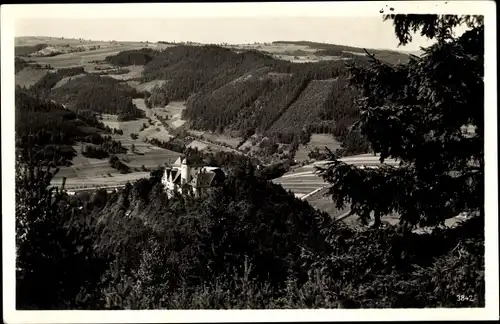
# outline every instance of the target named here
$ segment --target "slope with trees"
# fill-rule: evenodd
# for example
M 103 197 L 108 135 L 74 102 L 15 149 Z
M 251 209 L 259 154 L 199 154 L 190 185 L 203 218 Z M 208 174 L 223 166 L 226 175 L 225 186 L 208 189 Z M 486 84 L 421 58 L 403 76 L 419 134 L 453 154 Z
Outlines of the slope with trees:
M 356 126 L 362 134 L 366 136 L 375 152 L 379 153 L 382 161 L 387 158 L 394 158 L 401 161 L 399 168 L 367 169 L 362 171 L 356 168 L 337 161 L 324 173 L 326 179 L 333 183 L 332 192 L 337 203 L 351 202 L 355 211 L 365 216 L 370 212 L 375 212 L 375 223 L 379 225 L 381 216 L 394 212 L 400 213 L 403 221 L 411 225 L 422 224 L 435 225 L 464 211 L 477 212 L 482 210 L 484 195 L 484 110 L 478 108 L 484 105 L 484 28 L 480 19 L 467 17 L 462 19 L 455 16 L 410 16 L 394 16 L 397 36 L 403 45 L 409 42 L 409 25 L 423 28 L 423 36 L 437 39 L 437 43 L 426 49 L 422 58 L 412 57 L 409 63 L 393 66 L 373 58 L 371 66 L 367 68 L 351 65 L 352 83 L 360 88 L 362 96 L 357 100 L 360 110 L 360 119 Z M 454 27 L 466 20 L 471 28 L 461 36 L 454 39 L 451 33 Z M 462 131 L 463 125 L 471 125 L 476 129 L 472 137 Z M 430 26 L 439 26 L 440 30 L 429 30 Z
M 314 80 L 309 82 L 306 88 L 302 91 L 300 95 L 279 118 L 273 124 L 267 131 L 267 133 L 279 133 L 295 132 L 299 129 L 304 129 L 309 125 L 313 125 L 319 122 L 320 113 L 327 101 L 331 99 L 332 86 L 335 80 Z
M 343 78 L 346 71 L 343 61 L 326 61 L 299 64 L 275 59 L 270 55 L 253 50 L 238 52 L 214 45 L 200 46 L 179 45 L 154 53 L 152 60 L 146 64 L 143 75 L 144 81 L 159 80 L 169 80 L 162 85 L 154 88 L 146 97 L 146 107 L 163 106 L 174 100 L 188 100 L 182 117 L 190 121 L 189 126 L 195 129 L 223 133 L 229 132 L 245 138 L 253 134 L 264 134 L 276 140 L 286 139 L 287 143 L 300 141 L 302 127 L 296 127 L 284 133 L 269 130 L 283 127 L 272 127 L 306 88 L 310 81 Z M 320 118 L 313 123 L 308 120 L 306 127 L 315 127 L 309 131 L 329 132 L 339 137 L 346 137 L 354 118 L 345 118 L 346 114 L 356 116 L 356 108 L 352 105 L 353 97 L 353 90 L 339 86 L 334 89 L 337 99 L 328 95 L 329 91 L 321 91 L 311 96 L 310 101 L 341 102 L 337 108 L 337 103 L 321 105 Z M 127 57 L 130 53 L 124 52 L 107 60 L 119 60 L 119 57 Z M 362 144 L 357 150 L 365 152 L 367 146 Z M 356 145 L 363 139 L 358 136 L 358 141 L 347 141 Z
M 151 61 L 158 52 L 154 50 L 149 48 L 145 48 L 138 50 L 131 50 L 123 51 L 115 55 L 107 56 L 104 61 L 116 66 L 144 65 Z
M 39 92 L 44 94 L 49 93 L 54 86 L 65 77 L 69 77 L 84 74 L 85 72 L 83 67 L 73 67 L 71 68 L 67 68 L 59 69 L 54 72 L 50 72 L 46 74 L 39 80 L 33 85 L 32 90 L 33 91 Z
M 98 75 L 89 75 L 73 80 L 55 89 L 50 92 L 50 97 L 55 100 L 63 103 L 70 108 L 79 111 L 91 111 L 95 113 L 105 113 L 118 115 L 119 120 L 125 120 L 144 117 L 145 113 L 134 105 L 133 98 L 142 98 L 143 94 L 138 93 L 136 90 L 124 83 L 109 77 L 102 77 Z
M 59 104 L 42 98 L 33 94 L 29 91 L 18 87 L 15 93 L 15 113 L 16 121 L 15 125 L 16 139 L 16 146 L 18 153 L 39 163 L 45 164 L 68 165 L 76 153 L 72 146 L 78 141 L 87 140 L 88 136 L 101 136 L 94 132 L 84 131 L 84 129 L 91 129 L 96 126 L 102 126 L 94 116 L 76 114 L 75 112 L 66 109 Z

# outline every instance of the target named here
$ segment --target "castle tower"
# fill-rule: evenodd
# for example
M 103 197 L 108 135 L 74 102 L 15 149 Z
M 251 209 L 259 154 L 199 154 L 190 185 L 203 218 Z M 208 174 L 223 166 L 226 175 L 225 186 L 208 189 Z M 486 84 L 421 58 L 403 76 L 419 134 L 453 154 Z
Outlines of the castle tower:
M 181 182 L 184 183 L 188 183 L 190 180 L 191 182 L 191 169 L 187 162 L 187 158 L 183 158 L 181 164 Z

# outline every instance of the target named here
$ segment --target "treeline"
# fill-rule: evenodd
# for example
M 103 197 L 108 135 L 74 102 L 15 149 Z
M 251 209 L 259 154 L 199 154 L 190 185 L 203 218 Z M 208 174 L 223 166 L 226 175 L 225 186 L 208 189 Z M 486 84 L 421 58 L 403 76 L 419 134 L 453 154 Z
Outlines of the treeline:
M 255 51 L 238 54 L 231 50 L 213 45 L 197 46 L 187 46 L 183 45 L 167 48 L 154 57 L 152 61 L 145 66 L 144 75 L 145 81 L 158 80 L 171 80 L 162 86 L 167 97 L 162 101 L 166 103 L 175 100 L 185 100 L 192 94 L 199 92 L 204 93 L 214 90 L 219 87 L 224 85 L 248 72 L 267 65 L 277 61 L 271 57 Z M 164 103 L 159 102 L 160 105 Z
M 18 251 L 16 277 L 16 309 L 171 309 L 358 308 L 484 307 L 484 270 L 484 251 L 482 218 L 473 219 L 455 229 L 423 234 L 400 232 L 392 226 L 379 229 L 352 229 L 316 210 L 279 186 L 258 178 L 251 164 L 244 162 L 232 168 L 221 188 L 216 189 L 203 200 L 176 195 L 169 200 L 160 182 L 162 169 L 153 170 L 149 179 L 142 179 L 110 194 L 103 190 L 69 196 L 61 192 L 50 192 L 47 187 L 51 177 L 45 170 L 22 169 L 24 163 L 19 163 L 16 186 L 16 231 Z M 456 296 L 463 294 L 474 298 L 459 302 Z
M 36 69 L 51 69 L 51 66 L 47 64 L 48 65 L 43 66 L 33 61 L 29 60 L 28 61 L 20 58 L 19 57 L 15 57 L 15 73 L 17 73 L 22 70 L 26 67 L 30 67 Z
M 223 132 L 226 127 L 230 125 L 244 107 L 249 106 L 254 103 L 259 95 L 268 88 L 273 86 L 270 78 L 256 72 L 249 75 L 249 79 L 245 79 L 245 75 L 241 76 L 241 80 L 234 80 L 234 82 L 228 83 L 213 91 L 202 94 L 195 95 L 193 100 L 188 101 L 187 108 L 184 112 L 184 117 L 190 119 L 194 128 L 201 129 L 206 129 L 215 132 Z
M 16 147 L 19 153 L 27 159 L 30 159 L 44 165 L 69 165 L 76 153 L 72 146 L 78 141 L 95 141 L 96 136 L 100 138 L 100 135 L 84 129 L 90 126 L 104 128 L 104 126 L 97 120 L 96 116 L 88 113 L 84 114 L 80 114 L 66 109 L 59 104 L 43 98 L 29 90 L 17 87 L 15 93 L 15 117 Z
M 109 165 L 113 168 L 119 171 L 121 174 L 125 174 L 130 173 L 130 168 L 125 164 L 115 155 L 111 155 L 109 159 Z
M 60 81 L 64 78 L 78 75 L 85 74 L 84 67 L 72 67 L 70 68 L 65 68 L 59 69 L 54 72 L 50 72 L 46 74 L 32 86 L 32 90 L 36 92 L 45 93 L 50 92 L 53 87 Z
M 131 50 L 123 51 L 117 54 L 118 55 L 107 56 L 104 61 L 115 66 L 144 65 L 151 61 L 156 54 L 157 56 L 157 51 L 150 48 L 145 48 L 137 50 Z
M 96 135 L 85 138 L 87 143 L 91 143 L 86 145 L 82 144 L 82 155 L 86 157 L 93 158 L 102 159 L 107 157 L 113 154 L 122 154 L 127 152 L 127 149 L 122 146 L 121 142 L 117 141 L 111 139 L 111 136 L 94 136 Z
M 77 111 L 88 110 L 97 113 L 117 114 L 120 121 L 144 117 L 145 113 L 141 110 L 137 108 L 133 102 L 133 98 L 142 98 L 143 94 L 139 93 L 134 89 L 126 84 L 110 77 L 102 77 L 98 75 L 88 74 L 80 78 L 75 79 L 51 91 L 51 97 L 64 103 L 69 107 Z

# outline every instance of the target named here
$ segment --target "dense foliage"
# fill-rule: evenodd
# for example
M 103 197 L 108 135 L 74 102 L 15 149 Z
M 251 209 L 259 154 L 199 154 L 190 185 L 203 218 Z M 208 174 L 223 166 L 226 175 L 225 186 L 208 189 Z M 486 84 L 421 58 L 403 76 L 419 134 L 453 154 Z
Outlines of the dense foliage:
M 127 120 L 146 116 L 144 112 L 136 107 L 132 100 L 135 98 L 142 98 L 143 94 L 138 93 L 137 91 L 126 84 L 110 77 L 102 77 L 98 75 L 89 74 L 73 80 L 51 91 L 50 96 L 55 100 L 63 103 L 69 107 L 77 111 L 91 111 L 95 113 L 101 113 L 114 114 L 118 115 L 119 120 Z
M 398 38 L 404 45 L 408 40 L 406 35 L 411 28 L 423 27 L 423 35 L 437 38 L 437 42 L 425 50 L 423 57 L 412 57 L 407 64 L 391 65 L 373 58 L 370 67 L 350 66 L 352 83 L 360 88 L 362 96 L 357 102 L 361 112 L 357 128 L 369 140 L 374 151 L 380 154 L 381 161 L 387 158 L 394 158 L 401 161 L 399 168 L 361 169 L 336 161 L 324 172 L 324 177 L 332 183 L 331 192 L 337 204 L 351 203 L 354 211 L 366 218 L 373 211 L 376 225 L 380 224 L 380 217 L 395 212 L 401 215 L 401 219 L 408 225 L 436 225 L 463 212 L 482 214 L 484 202 L 484 91 L 483 77 L 484 69 L 484 28 L 480 19 L 472 20 L 469 30 L 459 37 L 453 37 L 451 31 L 457 25 L 464 22 L 467 17 L 447 16 L 393 16 Z M 471 125 L 475 130 L 473 134 L 465 133 L 463 127 Z
M 73 67 L 71 68 L 67 68 L 59 69 L 54 72 L 50 72 L 46 74 L 39 80 L 33 85 L 32 90 L 38 92 L 42 93 L 46 93 L 50 92 L 53 87 L 61 80 L 66 77 L 70 77 L 82 74 L 86 73 L 85 72 L 83 67 Z
M 162 169 L 152 171 L 150 179 L 142 179 L 117 192 L 108 193 L 102 190 L 70 197 L 61 192 L 46 190 L 51 177 L 43 170 L 32 172 L 19 167 L 16 190 L 18 238 L 17 309 L 104 309 L 281 308 L 479 306 L 484 304 L 483 247 L 469 240 L 481 239 L 483 225 L 480 218 L 468 222 L 466 227 L 420 235 L 399 233 L 396 228 L 374 229 L 360 232 L 333 221 L 325 214 L 318 212 L 277 185 L 255 177 L 252 165 L 245 162 L 233 166 L 225 183 L 202 200 L 177 195 L 168 199 L 161 185 Z M 472 301 L 458 302 L 458 294 L 474 296 Z M 27 200 L 32 191 L 40 194 Z
M 160 52 L 145 67 L 144 76 L 146 80 L 159 79 L 168 81 L 163 86 L 154 88 L 147 100 L 147 107 L 162 106 L 173 100 L 187 100 L 187 108 L 183 113 L 183 117 L 189 120 L 192 128 L 219 132 L 228 132 L 235 133 L 244 138 L 252 134 L 264 134 L 275 141 L 295 145 L 306 140 L 311 132 L 322 132 L 334 134 L 341 140 L 350 135 L 349 128 L 359 116 L 357 109 L 352 103 L 356 94 L 356 89 L 348 86 L 344 75 L 346 70 L 343 61 L 325 61 L 299 64 L 275 59 L 269 55 L 254 51 L 244 51 L 240 53 L 217 46 L 175 46 Z M 350 151 L 364 152 L 368 146 L 362 144 Z M 345 141 L 352 144 L 360 141 Z
M 101 159 L 106 158 L 110 155 L 115 154 L 122 154 L 127 152 L 126 148 L 122 146 L 121 142 L 113 140 L 111 140 L 111 136 L 106 136 L 100 137 L 93 141 L 87 141 L 93 144 L 83 145 L 82 143 L 82 150 L 81 148 L 82 155 L 86 157 L 93 158 Z
M 142 65 L 144 65 L 151 61 L 156 54 L 155 50 L 148 48 L 144 48 L 139 50 L 130 50 L 121 52 L 116 55 L 108 56 L 105 59 L 105 61 L 112 65 L 119 66 Z
M 109 165 L 113 168 L 117 170 L 122 174 L 125 174 L 130 173 L 130 168 L 120 160 L 117 156 L 113 154 L 109 158 Z
M 16 121 L 15 125 L 16 139 L 16 147 L 19 154 L 31 159 L 35 162 L 47 165 L 66 165 L 70 164 L 73 157 L 77 155 L 73 147 L 78 141 L 89 142 L 95 141 L 96 136 L 100 140 L 101 136 L 96 131 L 95 127 L 103 128 L 103 125 L 91 114 L 79 114 L 69 110 L 52 101 L 44 99 L 28 90 L 17 87 L 15 94 L 15 112 Z

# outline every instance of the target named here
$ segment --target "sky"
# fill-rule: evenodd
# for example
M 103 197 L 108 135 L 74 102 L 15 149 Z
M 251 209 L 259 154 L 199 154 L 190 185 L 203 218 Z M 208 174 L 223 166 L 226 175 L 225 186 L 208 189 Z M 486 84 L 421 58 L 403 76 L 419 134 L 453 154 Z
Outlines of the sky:
M 381 16 L 372 17 L 283 17 L 273 18 L 269 17 L 255 18 L 244 17 L 240 18 L 227 17 L 197 18 L 158 18 L 106 19 L 102 18 L 88 19 L 20 19 L 15 21 L 15 36 L 45 36 L 99 40 L 134 41 L 188 41 L 204 43 L 222 43 L 237 44 L 259 42 L 270 42 L 280 40 L 296 41 L 303 40 L 378 49 L 387 49 L 409 51 L 419 50 L 420 46 L 428 46 L 432 42 L 415 34 L 413 42 L 406 46 L 398 47 L 398 42 L 395 36 L 391 21 L 384 22 Z

